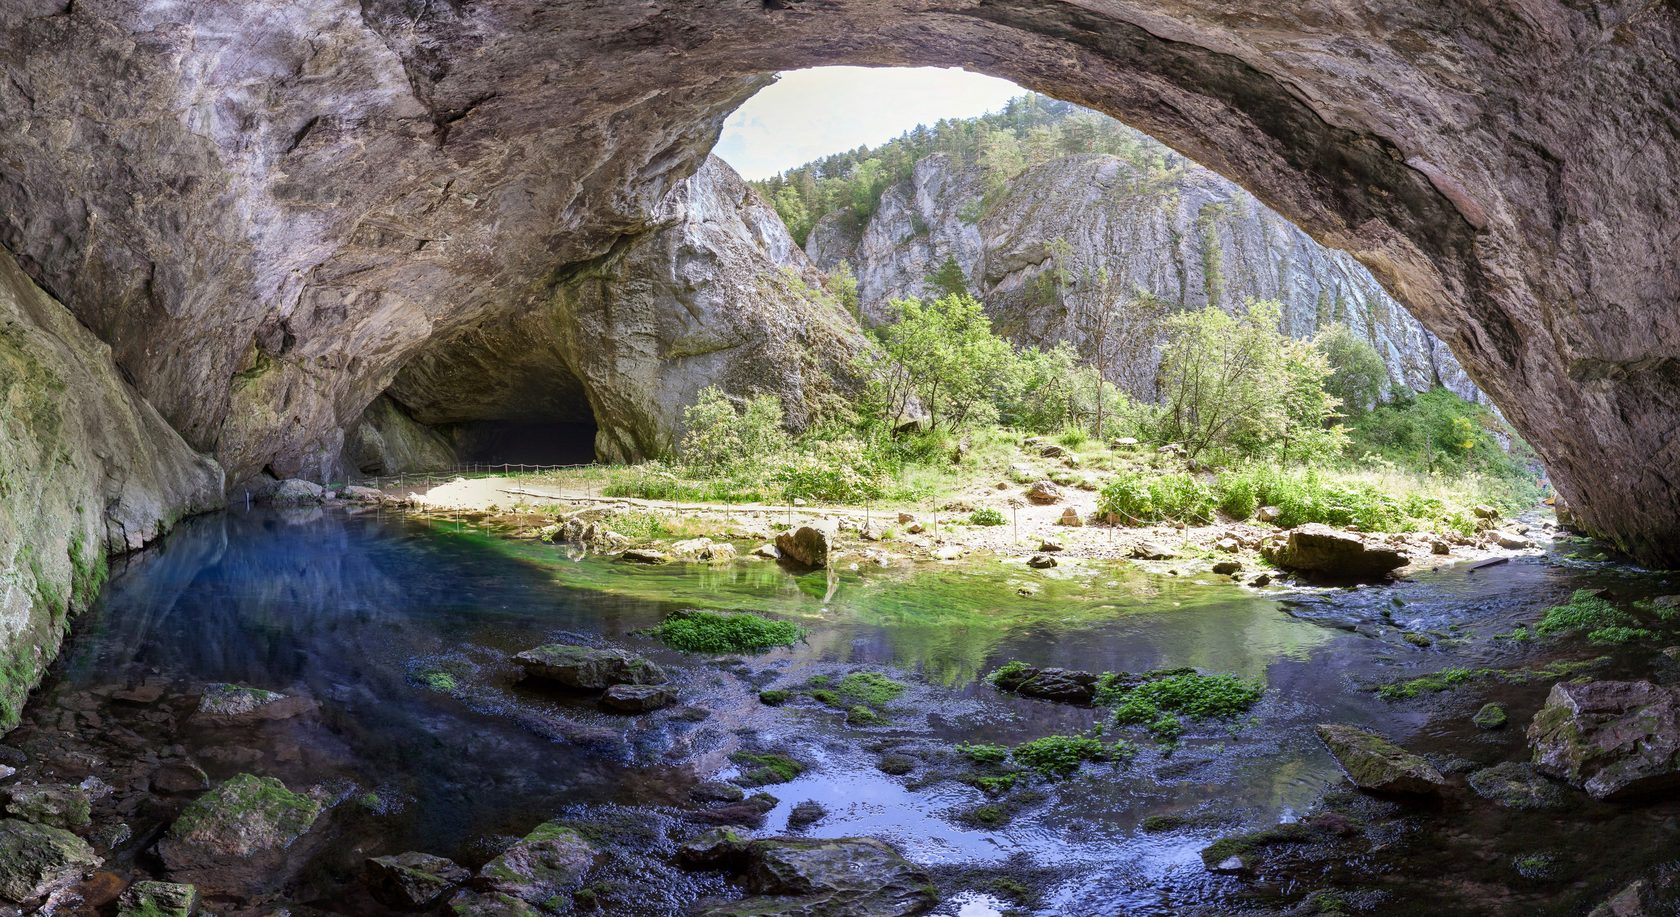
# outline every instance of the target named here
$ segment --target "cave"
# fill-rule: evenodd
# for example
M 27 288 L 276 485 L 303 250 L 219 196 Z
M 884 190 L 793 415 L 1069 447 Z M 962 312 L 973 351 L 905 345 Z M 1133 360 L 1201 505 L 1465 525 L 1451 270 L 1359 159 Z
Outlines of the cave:
M 491 468 L 502 465 L 536 466 L 577 465 L 591 463 L 595 458 L 595 439 L 598 427 L 591 421 L 502 421 L 487 420 L 448 425 L 443 430 L 454 444 L 460 463 Z

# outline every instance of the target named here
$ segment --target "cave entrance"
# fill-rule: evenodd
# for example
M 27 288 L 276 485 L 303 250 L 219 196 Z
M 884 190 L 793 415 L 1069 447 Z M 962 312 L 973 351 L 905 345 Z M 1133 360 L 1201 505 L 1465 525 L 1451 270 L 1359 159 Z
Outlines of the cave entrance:
M 454 443 L 460 462 L 486 464 L 571 465 L 592 463 L 595 459 L 595 440 L 598 428 L 592 416 L 585 419 L 562 421 L 518 420 L 489 420 L 454 424 L 447 432 Z

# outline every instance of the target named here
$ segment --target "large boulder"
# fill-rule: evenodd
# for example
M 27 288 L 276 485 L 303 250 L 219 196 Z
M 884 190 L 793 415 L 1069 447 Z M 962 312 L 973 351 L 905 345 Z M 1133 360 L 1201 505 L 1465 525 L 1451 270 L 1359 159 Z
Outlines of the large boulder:
M 539 826 L 482 868 L 475 883 L 481 891 L 510 896 L 532 904 L 540 904 L 557 895 L 577 888 L 594 862 L 596 850 L 573 829 L 553 822 L 547 822 Z
M 587 691 L 601 691 L 616 685 L 659 685 L 667 683 L 667 676 L 657 664 L 640 656 L 618 649 L 600 649 L 576 645 L 549 644 L 519 653 L 513 660 L 525 670 L 528 676 L 554 682 L 568 688 Z
M 830 519 L 823 519 L 782 532 L 776 539 L 776 547 L 783 557 L 806 567 L 821 568 L 829 566 L 832 556 L 837 529 L 835 522 Z
M 406 852 L 400 854 L 371 858 L 366 861 L 366 880 L 373 898 L 388 906 L 404 910 L 423 910 L 436 904 L 447 894 L 471 877 L 471 872 L 446 858 L 418 852 Z
M 1041 668 L 1016 662 L 999 669 L 990 678 L 997 688 L 1032 697 L 1072 704 L 1089 705 L 1093 702 L 1097 684 L 1101 676 L 1095 673 L 1052 667 Z
M 260 493 L 260 501 L 278 506 L 295 506 L 315 504 L 323 501 L 327 491 L 320 485 L 303 479 L 288 479 L 278 481 Z
M 1049 480 L 1040 480 L 1031 484 L 1027 490 L 1025 496 L 1031 503 L 1039 505 L 1049 505 L 1059 502 L 1063 497 L 1063 492 L 1059 486 Z
M 707 917 L 743 917 L 772 914 L 788 917 L 901 917 L 923 913 L 939 903 L 937 893 L 927 873 L 898 854 L 892 847 L 877 839 L 856 837 L 832 839 L 775 838 L 748 840 L 726 829 L 715 829 L 679 849 L 679 863 L 691 868 L 723 870 L 738 873 L 748 890 L 758 896 L 703 911 Z
M 90 799 L 88 793 L 79 786 L 64 784 L 23 784 L 5 788 L 6 812 L 11 816 L 31 822 L 66 829 L 84 828 L 90 824 Z
M 14 819 L 0 819 L 0 900 L 20 903 L 44 896 L 74 882 L 86 871 L 99 865 L 101 860 L 87 843 L 65 830 Z
M 1438 792 L 1448 781 L 1422 757 L 1408 752 L 1369 730 L 1345 724 L 1320 724 L 1315 731 L 1355 785 L 1361 789 L 1376 793 L 1403 794 L 1425 794 Z
M 1283 568 L 1335 578 L 1361 580 L 1382 578 L 1408 563 L 1405 555 L 1391 548 L 1369 545 L 1358 535 L 1313 522 L 1290 530 L 1287 536 L 1264 547 L 1262 552 L 1266 559 Z
M 155 881 L 140 881 L 129 887 L 119 901 L 117 917 L 191 917 L 198 904 L 198 892 L 194 885 Z
M 1680 688 L 1661 687 L 1645 681 L 1599 681 L 1582 683 L 1563 682 L 1554 686 L 1541 710 L 1537 712 L 1527 732 L 1535 766 L 1544 773 L 1558 777 L 1600 799 L 1619 798 L 1666 790 L 1680 785 Z
M 289 790 L 277 779 L 240 773 L 189 804 L 160 841 L 156 850 L 173 875 L 180 877 L 212 876 L 220 888 L 228 882 L 266 884 L 284 878 L 288 851 L 313 827 L 323 811 L 320 802 Z

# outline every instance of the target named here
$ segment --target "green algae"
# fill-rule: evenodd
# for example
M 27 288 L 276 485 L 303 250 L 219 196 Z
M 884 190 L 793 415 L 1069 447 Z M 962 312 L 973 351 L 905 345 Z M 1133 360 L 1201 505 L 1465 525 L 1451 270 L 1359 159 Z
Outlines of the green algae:
M 790 622 L 775 620 L 749 612 L 724 614 L 702 611 L 685 611 L 668 616 L 654 631 L 655 635 L 672 647 L 686 652 L 719 654 L 763 651 L 774 647 L 793 645 L 803 634 L 802 628 Z

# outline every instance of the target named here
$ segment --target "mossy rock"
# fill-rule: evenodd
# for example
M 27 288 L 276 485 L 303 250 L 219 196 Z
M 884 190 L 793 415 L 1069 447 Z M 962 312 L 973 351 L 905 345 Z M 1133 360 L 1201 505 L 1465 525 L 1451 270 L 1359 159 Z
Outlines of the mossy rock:
M 131 886 L 120 899 L 117 913 L 119 917 L 190 917 L 198 905 L 198 892 L 194 885 L 154 881 L 142 881 Z
M 509 896 L 539 906 L 558 895 L 570 892 L 581 886 L 584 877 L 593 865 L 596 854 L 596 848 L 571 827 L 555 822 L 545 822 L 534 829 L 521 840 L 485 865 L 479 872 L 475 885 L 481 890 Z
M 1519 762 L 1504 762 L 1473 773 L 1468 777 L 1468 784 L 1477 795 L 1502 807 L 1517 810 L 1537 810 L 1561 808 L 1568 802 L 1565 790 L 1539 773 L 1531 764 Z
M 0 900 L 20 902 L 42 897 L 75 881 L 85 870 L 99 865 L 102 861 L 85 841 L 65 830 L 14 819 L 0 819 Z
M 1421 757 L 1406 751 L 1373 732 L 1352 725 L 1321 724 L 1315 728 L 1318 735 L 1356 786 L 1369 792 L 1404 794 L 1428 794 L 1438 792 L 1447 782 L 1440 772 Z
M 1479 728 L 1486 730 L 1493 730 L 1502 728 L 1508 724 L 1508 716 L 1502 705 L 1495 703 L 1486 703 L 1472 717 L 1472 723 Z
M 1223 837 L 1201 851 L 1201 857 L 1208 871 L 1228 873 L 1250 872 L 1257 868 L 1267 848 L 1280 845 L 1306 843 L 1313 839 L 1313 831 L 1302 823 L 1288 823 L 1254 832 Z
M 29 822 L 70 830 L 87 827 L 91 822 L 91 803 L 86 791 L 77 786 L 65 784 L 29 784 L 9 787 L 5 791 L 7 798 L 6 810 L 8 814 Z
M 237 873 L 247 878 L 282 879 L 279 865 L 286 860 L 286 852 L 313 827 L 323 811 L 320 802 L 292 791 L 275 778 L 241 774 L 222 783 L 187 806 L 158 844 L 158 853 L 172 872 L 187 874 L 203 869 Z

